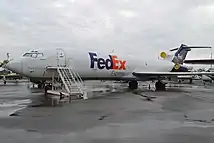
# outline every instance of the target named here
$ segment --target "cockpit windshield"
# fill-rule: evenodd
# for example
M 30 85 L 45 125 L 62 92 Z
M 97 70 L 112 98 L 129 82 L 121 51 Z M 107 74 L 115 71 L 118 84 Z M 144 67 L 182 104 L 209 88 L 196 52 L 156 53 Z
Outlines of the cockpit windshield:
M 31 57 L 33 55 L 30 53 L 26 53 L 22 56 L 25 57 Z
M 44 54 L 42 53 L 40 53 L 36 51 L 30 51 L 32 52 L 28 52 L 24 54 L 23 53 L 23 57 L 28 57 L 35 58 L 39 58 L 44 57 Z

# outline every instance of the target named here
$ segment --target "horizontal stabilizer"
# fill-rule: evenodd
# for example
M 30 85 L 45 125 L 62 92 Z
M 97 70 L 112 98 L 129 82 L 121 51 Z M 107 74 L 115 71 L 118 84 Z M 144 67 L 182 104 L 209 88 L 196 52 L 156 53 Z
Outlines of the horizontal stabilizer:
M 205 49 L 209 48 L 213 48 L 209 46 L 190 46 L 183 44 L 181 44 L 181 46 L 170 50 L 172 53 L 172 51 L 176 51 L 175 56 L 174 54 L 174 59 L 171 61 L 178 64 L 183 64 L 184 61 L 186 57 L 188 52 L 192 50 L 190 49 L 202 49 L 207 48 Z
M 210 46 L 186 46 L 185 44 L 185 48 L 188 49 L 208 49 L 213 47 Z M 169 50 L 171 51 L 175 51 L 179 49 L 180 48 L 175 48 L 173 49 Z

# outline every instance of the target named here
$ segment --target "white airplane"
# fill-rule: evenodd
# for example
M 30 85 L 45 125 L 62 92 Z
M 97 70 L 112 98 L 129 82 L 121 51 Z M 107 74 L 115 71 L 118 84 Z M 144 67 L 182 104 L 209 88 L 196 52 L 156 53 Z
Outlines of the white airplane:
M 29 78 L 34 83 L 42 84 L 47 81 L 52 79 L 52 71 L 57 69 L 59 67 L 71 67 L 75 69 L 83 80 L 120 80 L 128 81 L 130 89 L 138 89 L 138 81 L 159 80 L 156 84 L 156 89 L 165 89 L 165 84 L 160 81 L 166 77 L 176 77 L 179 75 L 201 75 L 214 74 L 214 73 L 199 72 L 186 72 L 188 69 L 181 65 L 191 47 L 182 44 L 180 47 L 171 51 L 178 50 L 174 55 L 169 55 L 164 52 L 161 53 L 161 57 L 151 56 L 146 55 L 146 53 L 142 53 L 142 56 L 138 57 L 133 55 L 134 56 L 123 55 L 125 54 L 108 53 L 93 51 L 86 51 L 72 48 L 68 49 L 44 50 L 32 50 L 25 53 L 19 58 L 13 60 L 4 66 L 14 72 Z

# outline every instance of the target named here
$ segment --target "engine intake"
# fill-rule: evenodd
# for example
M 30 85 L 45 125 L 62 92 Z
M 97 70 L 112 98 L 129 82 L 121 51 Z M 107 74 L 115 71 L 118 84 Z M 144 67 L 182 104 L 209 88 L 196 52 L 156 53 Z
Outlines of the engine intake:
M 175 65 L 171 71 L 172 72 L 188 72 L 189 71 L 187 67 L 177 64 L 175 64 Z

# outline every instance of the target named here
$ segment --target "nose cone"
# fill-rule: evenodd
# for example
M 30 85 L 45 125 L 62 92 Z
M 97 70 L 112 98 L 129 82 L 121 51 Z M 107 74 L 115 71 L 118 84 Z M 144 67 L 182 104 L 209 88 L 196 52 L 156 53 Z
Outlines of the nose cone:
M 5 69 L 6 68 L 12 71 L 13 72 L 20 74 L 22 73 L 22 64 L 21 60 L 14 60 L 12 61 L 11 61 L 5 65 Z

